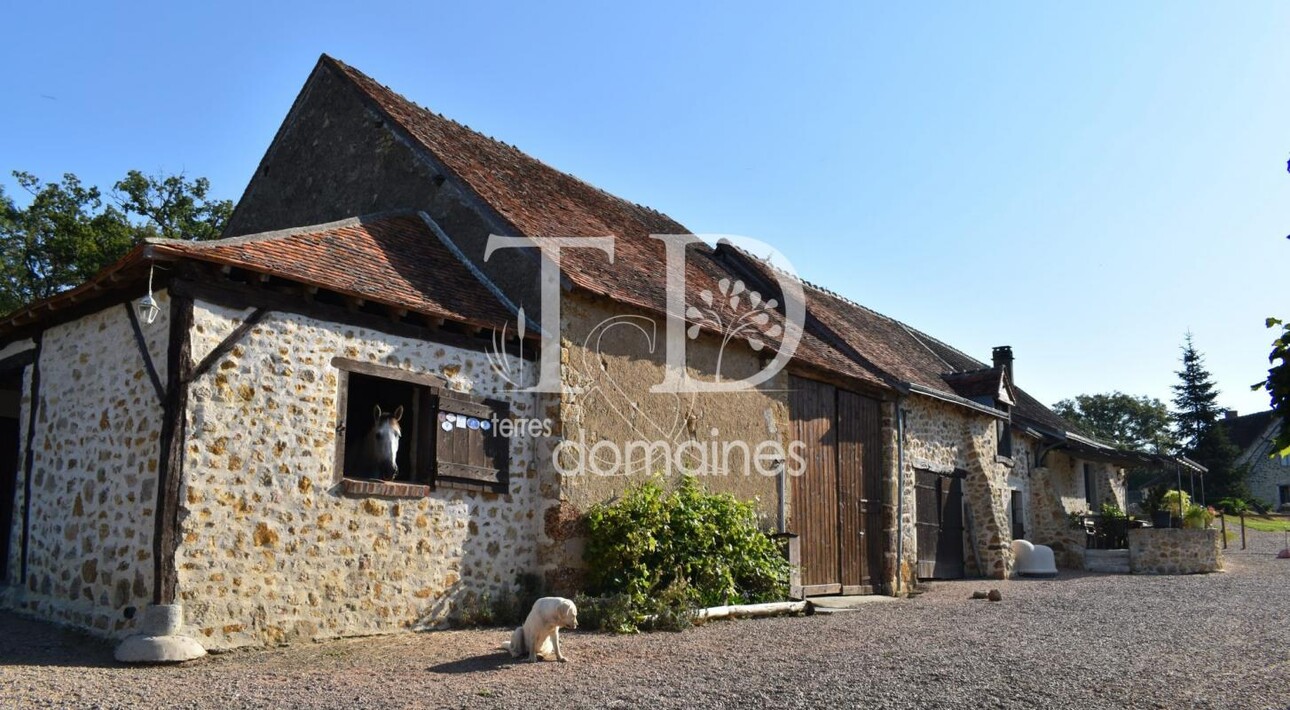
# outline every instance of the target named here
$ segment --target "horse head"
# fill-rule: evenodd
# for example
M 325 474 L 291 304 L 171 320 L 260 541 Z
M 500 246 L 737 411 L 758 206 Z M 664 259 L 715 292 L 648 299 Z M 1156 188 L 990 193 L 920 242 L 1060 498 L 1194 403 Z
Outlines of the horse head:
M 397 457 L 401 434 L 400 422 L 403 412 L 403 407 L 399 406 L 391 413 L 382 412 L 379 404 L 374 406 L 374 425 L 368 435 L 367 452 L 373 469 L 378 472 L 381 478 L 393 479 L 398 475 Z

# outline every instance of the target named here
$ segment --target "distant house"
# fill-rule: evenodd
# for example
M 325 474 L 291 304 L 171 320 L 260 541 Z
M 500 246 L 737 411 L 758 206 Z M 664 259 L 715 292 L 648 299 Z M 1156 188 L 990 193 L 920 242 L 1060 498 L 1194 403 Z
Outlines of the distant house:
M 1068 516 L 1124 501 L 1124 468 L 1147 460 L 1085 436 L 1019 387 L 1011 347 L 997 347 L 985 363 L 919 330 L 805 282 L 801 341 L 783 370 L 746 391 L 686 394 L 651 391 L 668 376 L 667 347 L 685 341 L 689 376 L 703 380 L 756 373 L 777 354 L 755 337 L 726 338 L 682 309 L 689 326 L 671 335 L 662 324 L 678 311 L 669 301 L 665 247 L 649 235 L 690 231 L 660 212 L 618 198 L 413 103 L 340 61 L 324 56 L 313 70 L 238 203 L 224 240 L 202 243 L 150 241 L 81 286 L 0 319 L 0 603 L 109 636 L 128 635 L 143 605 L 183 603 L 189 634 L 211 649 L 385 632 L 442 622 L 464 607 L 507 593 L 526 575 L 554 593 L 576 590 L 583 572 L 580 514 L 654 471 L 655 459 L 600 457 L 648 438 L 690 452 L 732 454 L 726 465 L 703 468 L 705 486 L 754 502 L 766 526 L 789 534 L 796 594 L 904 593 L 921 579 L 1011 575 L 1015 537 L 1053 546 L 1062 566 L 1080 567 L 1084 540 Z M 788 328 L 783 283 L 772 266 L 727 243 L 685 248 L 686 295 L 762 306 L 757 322 L 771 330 Z M 614 238 L 614 259 L 594 249 L 569 249 L 553 276 L 561 293 L 554 391 L 535 391 L 543 320 L 543 258 L 526 249 L 485 254 L 489 236 Z M 397 476 L 383 481 L 355 462 L 376 414 L 403 407 Z M 154 322 L 136 314 L 149 282 L 161 309 Z M 791 476 L 776 447 L 791 452 L 801 475 Z M 747 469 L 753 458 L 772 467 L 769 475 Z M 523 436 L 501 430 L 536 422 Z M 583 442 L 581 462 L 564 443 Z
M 1242 452 L 1235 463 L 1249 467 L 1247 483 L 1253 496 L 1258 500 L 1268 503 L 1281 510 L 1290 510 L 1290 456 L 1274 455 L 1275 450 L 1273 442 L 1284 424 L 1271 410 L 1242 416 L 1229 410 L 1220 423 L 1227 431 L 1228 437 Z

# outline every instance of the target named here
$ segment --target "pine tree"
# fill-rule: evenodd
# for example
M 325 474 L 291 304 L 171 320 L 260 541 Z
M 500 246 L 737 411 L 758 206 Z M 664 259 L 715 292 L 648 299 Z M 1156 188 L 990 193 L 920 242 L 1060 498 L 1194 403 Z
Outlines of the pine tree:
M 1218 391 L 1210 373 L 1203 367 L 1203 357 L 1194 346 L 1192 334 L 1188 332 L 1185 337 L 1182 359 L 1183 369 L 1176 372 L 1180 379 L 1180 383 L 1172 387 L 1175 393 L 1173 400 L 1175 425 L 1178 439 L 1186 451 L 1194 450 L 1207 432 L 1218 420 L 1220 410 L 1216 403 Z

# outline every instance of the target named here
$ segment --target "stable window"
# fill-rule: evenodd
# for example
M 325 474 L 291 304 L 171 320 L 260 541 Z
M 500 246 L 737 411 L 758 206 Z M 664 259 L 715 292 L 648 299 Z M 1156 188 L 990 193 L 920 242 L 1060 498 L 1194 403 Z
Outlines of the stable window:
M 1279 488 L 1279 505 L 1285 505 L 1290 504 L 1290 485 L 1281 485 Z
M 338 408 L 336 466 L 344 480 L 373 480 L 433 487 L 444 485 L 506 493 L 509 482 L 509 441 L 498 433 L 497 422 L 510 418 L 508 403 L 447 390 L 438 377 L 339 358 L 332 362 L 340 370 Z M 421 494 L 425 489 L 378 489 L 381 494 Z M 345 486 L 358 492 L 374 492 L 371 487 Z

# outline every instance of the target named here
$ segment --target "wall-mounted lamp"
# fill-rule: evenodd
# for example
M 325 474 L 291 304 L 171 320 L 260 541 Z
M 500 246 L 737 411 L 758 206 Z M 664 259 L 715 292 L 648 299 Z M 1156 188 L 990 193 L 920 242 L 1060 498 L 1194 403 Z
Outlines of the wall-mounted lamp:
M 147 324 L 154 323 L 159 314 L 161 309 L 154 297 L 152 291 L 153 274 L 154 266 L 150 264 L 148 282 L 148 289 L 146 294 L 137 304 L 137 312 L 141 321 Z

